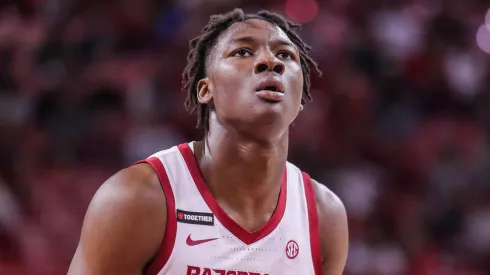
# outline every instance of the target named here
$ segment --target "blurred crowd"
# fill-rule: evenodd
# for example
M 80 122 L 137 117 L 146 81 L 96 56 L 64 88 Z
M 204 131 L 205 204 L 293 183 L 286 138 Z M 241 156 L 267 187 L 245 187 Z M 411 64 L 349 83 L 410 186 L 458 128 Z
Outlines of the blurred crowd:
M 313 103 L 308 103 L 291 129 L 290 160 L 336 192 L 343 200 L 348 212 L 350 227 L 350 251 L 345 275 L 408 275 L 490 274 L 490 85 L 489 56 L 481 50 L 476 40 L 476 32 L 483 25 L 490 2 L 481 0 L 333 0 L 329 1 L 285 0 L 106 0 L 3 0 L 0 6 L 0 274 L 64 275 L 76 247 L 84 214 L 92 196 L 103 181 L 118 170 L 157 151 L 182 142 L 201 138 L 202 132 L 195 128 L 196 120 L 184 110 L 185 93 L 181 91 L 181 74 L 185 65 L 189 40 L 198 34 L 211 15 L 238 7 L 248 11 L 270 9 L 305 23 L 300 35 L 314 48 L 311 53 L 323 71 L 323 78 L 313 77 Z

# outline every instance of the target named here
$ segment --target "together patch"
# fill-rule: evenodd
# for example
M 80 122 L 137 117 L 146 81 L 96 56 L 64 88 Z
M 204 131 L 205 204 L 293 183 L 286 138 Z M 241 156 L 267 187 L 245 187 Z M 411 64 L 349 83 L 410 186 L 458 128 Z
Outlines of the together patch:
M 195 224 L 213 226 L 214 224 L 214 214 L 210 213 L 190 212 L 177 209 L 177 221 L 179 222 L 191 224 Z

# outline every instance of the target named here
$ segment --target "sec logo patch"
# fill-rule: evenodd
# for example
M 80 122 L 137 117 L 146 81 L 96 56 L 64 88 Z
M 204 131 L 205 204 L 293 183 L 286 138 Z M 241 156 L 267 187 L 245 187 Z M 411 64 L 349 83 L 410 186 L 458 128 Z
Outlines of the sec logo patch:
M 291 240 L 287 243 L 285 251 L 287 256 L 289 259 L 293 259 L 296 258 L 299 253 L 299 245 L 293 240 Z

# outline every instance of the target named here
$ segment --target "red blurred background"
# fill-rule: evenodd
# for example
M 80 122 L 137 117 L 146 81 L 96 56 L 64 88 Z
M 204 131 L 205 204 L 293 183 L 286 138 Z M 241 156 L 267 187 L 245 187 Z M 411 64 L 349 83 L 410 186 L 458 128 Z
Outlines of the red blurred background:
M 181 74 L 185 65 L 188 41 L 199 33 L 210 15 L 239 7 L 247 11 L 270 9 L 305 24 L 301 34 L 324 73 L 322 78 L 313 78 L 313 103 L 307 104 L 291 131 L 290 160 L 335 191 L 346 204 L 350 225 L 350 251 L 345 275 L 490 274 L 490 96 L 489 92 L 490 2 L 481 0 L 377 0 L 365 1 L 343 0 L 320 1 L 308 0 L 181 0 L 177 1 L 137 0 L 104 1 L 86 0 L 2 0 L 0 9 L 0 274 L 65 275 L 76 247 L 85 211 L 92 196 L 103 181 L 118 170 L 157 151 L 185 141 L 200 139 L 202 133 L 195 128 L 196 120 L 184 110 L 185 93 L 181 91 Z

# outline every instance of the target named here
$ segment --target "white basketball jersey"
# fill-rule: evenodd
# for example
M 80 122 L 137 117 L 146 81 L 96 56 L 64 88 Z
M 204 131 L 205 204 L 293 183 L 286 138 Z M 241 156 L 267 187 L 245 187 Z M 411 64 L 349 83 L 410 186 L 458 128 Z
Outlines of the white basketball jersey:
M 193 143 L 177 146 L 155 154 L 143 161 L 150 164 L 157 173 L 163 188 L 167 202 L 167 220 L 164 239 L 159 252 L 146 269 L 145 274 L 157 275 L 321 275 L 321 261 L 316 202 L 310 177 L 289 162 L 286 165 L 277 206 L 270 220 L 258 230 L 251 232 L 244 229 L 228 216 L 213 197 L 202 176 L 193 152 Z

